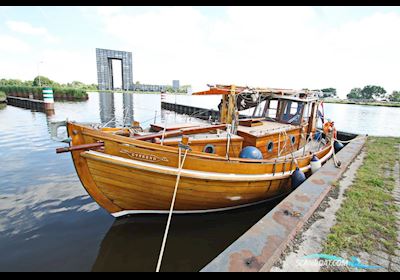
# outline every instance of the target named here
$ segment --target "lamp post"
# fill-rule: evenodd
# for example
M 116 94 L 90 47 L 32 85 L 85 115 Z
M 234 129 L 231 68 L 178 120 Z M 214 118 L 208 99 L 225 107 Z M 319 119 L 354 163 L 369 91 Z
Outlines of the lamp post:
M 39 68 L 40 64 L 44 62 L 43 61 L 39 61 L 37 65 L 38 71 L 39 85 L 40 88 L 41 86 L 40 73 Z

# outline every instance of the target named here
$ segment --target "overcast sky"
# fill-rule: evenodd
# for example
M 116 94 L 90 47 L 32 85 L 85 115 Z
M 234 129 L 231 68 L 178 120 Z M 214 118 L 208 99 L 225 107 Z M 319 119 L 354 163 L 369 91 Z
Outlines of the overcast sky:
M 217 83 L 288 88 L 318 88 L 333 87 L 338 89 L 338 94 L 343 98 L 352 88 L 373 84 L 382 86 L 389 92 L 400 89 L 400 7 L 395 7 L 0 7 L 0 78 L 17 78 L 30 81 L 39 73 L 61 83 L 77 80 L 87 83 L 97 83 L 96 70 L 95 48 L 105 48 L 133 52 L 133 79 L 142 83 L 161 84 L 171 84 L 173 79 L 179 79 L 182 84 L 191 84 L 195 90 L 205 89 L 207 83 Z

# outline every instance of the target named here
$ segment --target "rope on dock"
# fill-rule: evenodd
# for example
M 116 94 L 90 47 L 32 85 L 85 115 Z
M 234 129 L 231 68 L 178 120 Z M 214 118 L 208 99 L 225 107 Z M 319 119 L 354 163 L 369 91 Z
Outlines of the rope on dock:
M 181 161 L 181 155 L 182 149 L 180 145 L 179 148 L 179 160 L 178 164 L 179 168 L 178 172 L 175 186 L 172 200 L 169 213 L 166 227 L 160 252 L 156 270 L 156 272 L 159 272 L 160 270 L 161 265 L 163 256 L 168 234 L 174 206 L 179 183 L 180 181 L 181 173 L 187 154 L 188 150 L 191 149 L 187 146 L 182 148 L 185 149 L 185 153 L 182 160 L 182 164 Z
M 227 142 L 226 153 L 226 157 L 229 161 L 230 144 L 231 140 L 231 126 L 229 123 L 227 126 Z

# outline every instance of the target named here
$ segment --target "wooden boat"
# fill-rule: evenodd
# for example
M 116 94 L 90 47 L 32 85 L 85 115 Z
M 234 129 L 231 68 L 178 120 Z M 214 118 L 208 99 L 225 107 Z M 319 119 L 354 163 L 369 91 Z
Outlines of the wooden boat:
M 111 128 L 103 127 L 97 124 L 80 124 L 72 122 L 65 122 L 70 140 L 70 147 L 58 149 L 58 152 L 70 151 L 79 177 L 86 190 L 98 204 L 116 217 L 129 214 L 146 213 L 168 213 L 175 187 L 178 187 L 173 213 L 203 213 L 233 209 L 259 203 L 288 194 L 293 189 L 292 176 L 296 168 L 305 173 L 310 173 L 310 162 L 313 155 L 317 156 L 323 164 L 333 153 L 333 139 L 324 134 L 324 139 L 318 141 L 314 140 L 319 102 L 317 92 L 228 86 L 211 86 L 208 91 L 194 93 L 198 95 L 217 94 L 222 95 L 220 107 L 220 120 L 217 124 L 208 125 L 196 123 L 179 125 L 152 124 L 150 130 L 142 131 L 136 122 L 132 127 Z M 245 147 L 256 147 L 262 154 L 262 159 L 244 158 L 241 153 Z M 253 116 L 247 119 L 239 119 L 239 109 L 255 108 Z

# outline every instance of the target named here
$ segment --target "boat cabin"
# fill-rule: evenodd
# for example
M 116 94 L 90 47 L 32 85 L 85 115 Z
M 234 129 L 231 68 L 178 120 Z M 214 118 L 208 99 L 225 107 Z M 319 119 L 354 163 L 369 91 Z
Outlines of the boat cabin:
M 278 89 L 268 88 L 253 88 L 218 85 L 209 88 L 211 90 L 195 93 L 193 95 L 209 95 L 220 94 L 222 97 L 219 107 L 220 111 L 220 123 L 232 124 L 232 133 L 243 138 L 242 147 L 253 146 L 259 149 L 262 153 L 264 159 L 268 159 L 286 155 L 298 150 L 304 146 L 307 142 L 308 137 L 316 130 L 316 113 L 319 103 L 318 97 L 319 91 Z M 253 110 L 251 118 L 243 119 L 239 119 L 239 112 L 245 110 Z
M 303 148 L 306 153 L 305 145 L 312 140 L 311 134 L 316 131 L 316 120 L 319 103 L 318 97 L 319 91 L 278 89 L 268 88 L 253 88 L 218 85 L 210 87 L 209 91 L 197 92 L 192 95 L 222 95 L 219 106 L 220 116 L 218 125 L 207 126 L 203 123 L 169 124 L 152 124 L 150 130 L 151 131 L 133 134 L 128 131 L 120 132 L 134 138 L 167 146 L 178 147 L 184 134 L 193 152 L 206 153 L 210 156 L 215 156 L 231 158 L 238 158 L 244 148 L 251 146 L 256 148 L 261 152 L 263 160 L 289 156 Z M 249 118 L 239 118 L 239 113 L 245 111 Z

